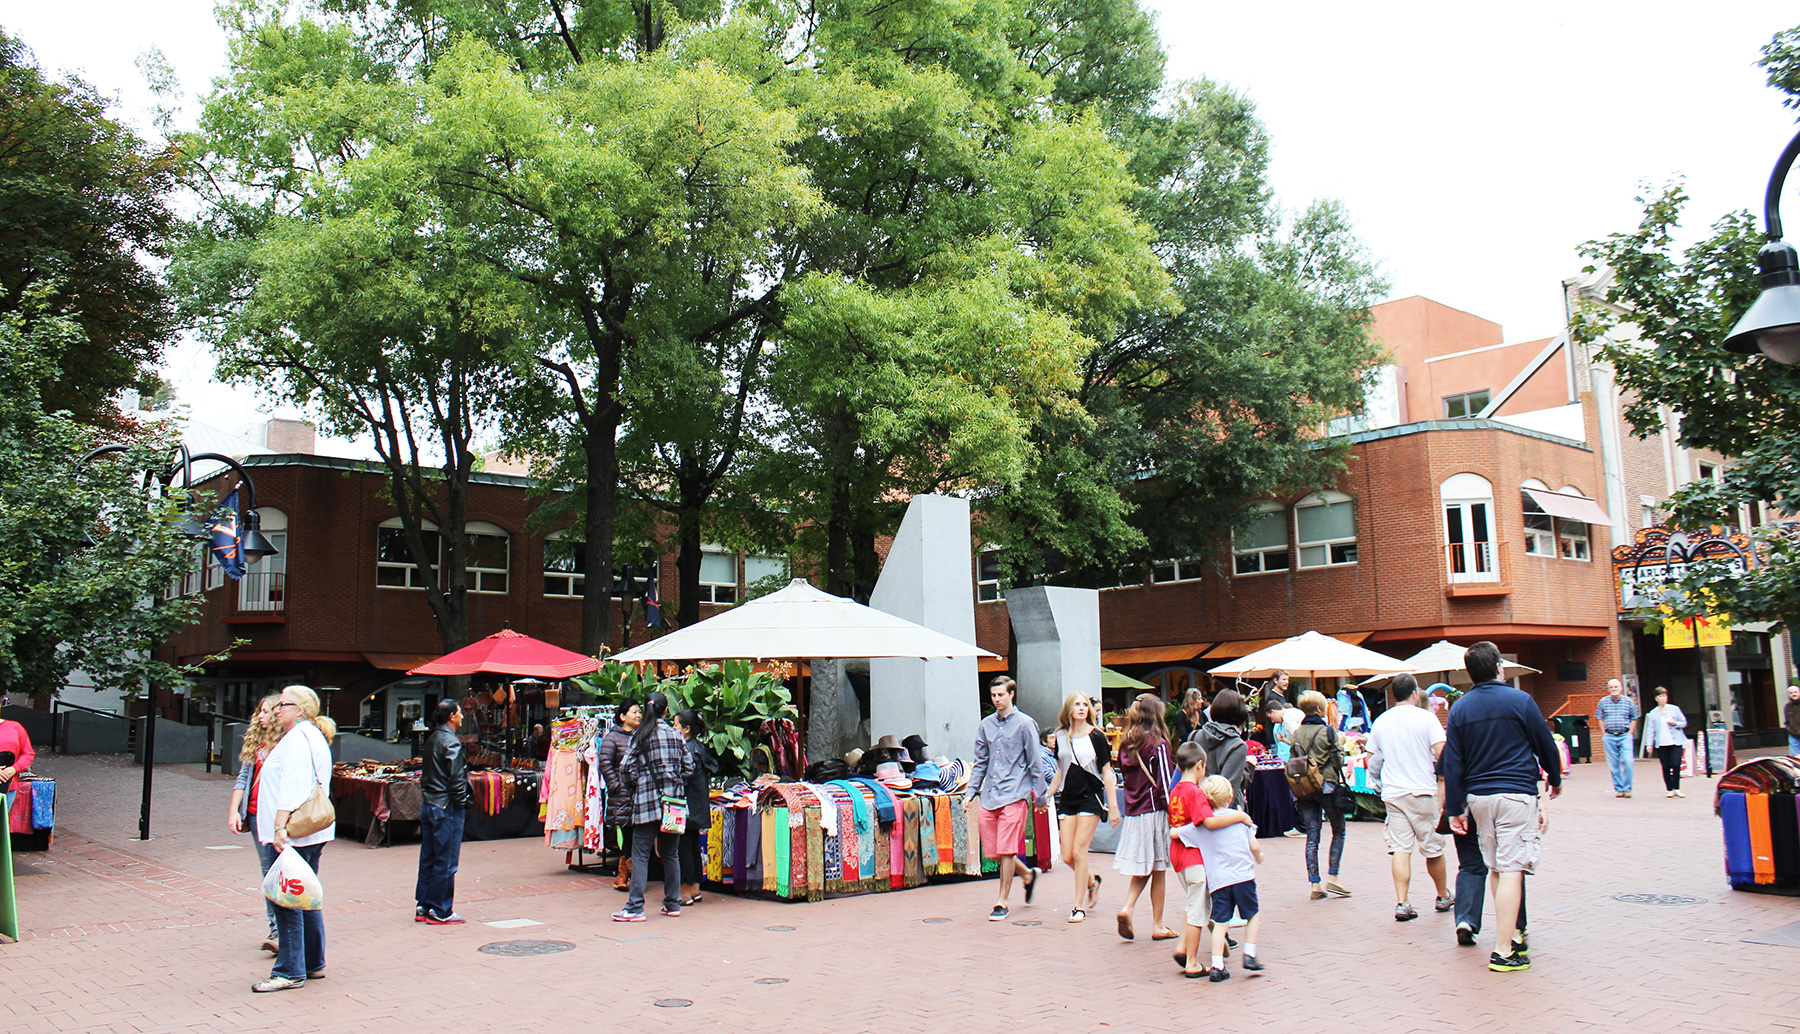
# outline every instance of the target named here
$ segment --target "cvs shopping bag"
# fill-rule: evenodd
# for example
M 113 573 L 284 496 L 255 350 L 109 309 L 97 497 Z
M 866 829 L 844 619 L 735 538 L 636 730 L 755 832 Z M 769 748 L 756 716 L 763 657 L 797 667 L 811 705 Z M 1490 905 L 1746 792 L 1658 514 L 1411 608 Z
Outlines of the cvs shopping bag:
M 262 890 L 265 897 L 277 906 L 303 910 L 318 910 L 323 906 L 323 889 L 317 874 L 293 847 L 289 846 L 282 851 L 270 868 L 262 883 Z

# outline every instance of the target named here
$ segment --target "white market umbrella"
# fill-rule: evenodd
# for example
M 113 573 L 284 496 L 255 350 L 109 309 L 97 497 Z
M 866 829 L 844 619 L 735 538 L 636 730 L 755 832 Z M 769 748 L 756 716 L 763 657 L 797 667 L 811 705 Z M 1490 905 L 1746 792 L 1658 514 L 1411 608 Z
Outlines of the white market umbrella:
M 1441 639 L 1405 660 L 1410 672 L 1418 676 L 1421 686 L 1439 682 L 1465 686 L 1473 684 L 1464 665 L 1465 646 Z M 1538 669 L 1502 658 L 1500 679 L 1507 680 L 1519 675 L 1540 673 Z M 1364 685 L 1379 682 L 1393 672 L 1367 680 Z
M 863 657 L 972 658 L 999 656 L 989 651 L 896 616 L 824 592 L 797 578 L 783 589 L 611 657 L 618 662 L 747 659 L 859 658 Z
M 1282 669 L 1295 676 L 1311 678 L 1365 676 L 1382 673 L 1388 674 L 1412 671 L 1409 663 L 1313 631 L 1309 631 L 1209 670 L 1215 676 L 1242 678 L 1265 678 Z

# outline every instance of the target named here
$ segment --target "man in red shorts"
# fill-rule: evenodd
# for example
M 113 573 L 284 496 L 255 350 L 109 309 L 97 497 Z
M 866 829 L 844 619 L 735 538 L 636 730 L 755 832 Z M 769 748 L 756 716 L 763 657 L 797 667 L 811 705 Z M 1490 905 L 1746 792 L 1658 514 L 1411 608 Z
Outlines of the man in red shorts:
M 1004 920 L 1009 915 L 1008 902 L 1015 871 L 1025 869 L 1024 896 L 1029 905 L 1040 870 L 1027 866 L 1016 856 L 1030 812 L 1032 796 L 1046 790 L 1040 763 L 1040 734 L 1034 719 L 1015 708 L 1016 682 L 1003 674 L 992 681 L 989 692 L 996 711 L 981 721 L 974 747 L 975 758 L 968 789 L 969 795 L 978 797 L 980 805 L 979 829 L 983 853 L 999 862 L 999 897 L 988 918 L 991 922 Z

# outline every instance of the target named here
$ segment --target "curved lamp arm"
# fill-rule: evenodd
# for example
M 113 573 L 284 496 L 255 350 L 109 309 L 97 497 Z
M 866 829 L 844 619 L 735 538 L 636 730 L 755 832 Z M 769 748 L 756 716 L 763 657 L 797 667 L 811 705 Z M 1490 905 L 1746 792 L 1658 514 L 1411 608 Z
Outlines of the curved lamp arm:
M 1788 173 L 1796 159 L 1800 157 L 1800 132 L 1789 141 L 1773 170 L 1765 193 L 1764 214 L 1767 240 L 1772 242 L 1784 239 L 1779 213 L 1780 196 Z

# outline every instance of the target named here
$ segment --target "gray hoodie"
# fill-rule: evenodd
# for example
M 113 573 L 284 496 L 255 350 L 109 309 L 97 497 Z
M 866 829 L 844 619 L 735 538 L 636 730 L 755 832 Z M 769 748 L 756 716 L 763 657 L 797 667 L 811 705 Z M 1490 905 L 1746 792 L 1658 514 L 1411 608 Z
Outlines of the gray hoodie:
M 1247 766 L 1247 751 L 1240 728 L 1215 721 L 1208 721 L 1190 737 L 1190 741 L 1203 747 L 1206 757 L 1206 770 L 1209 775 L 1220 775 L 1234 786 L 1234 807 L 1241 809 L 1245 806 L 1245 790 L 1251 771 Z

